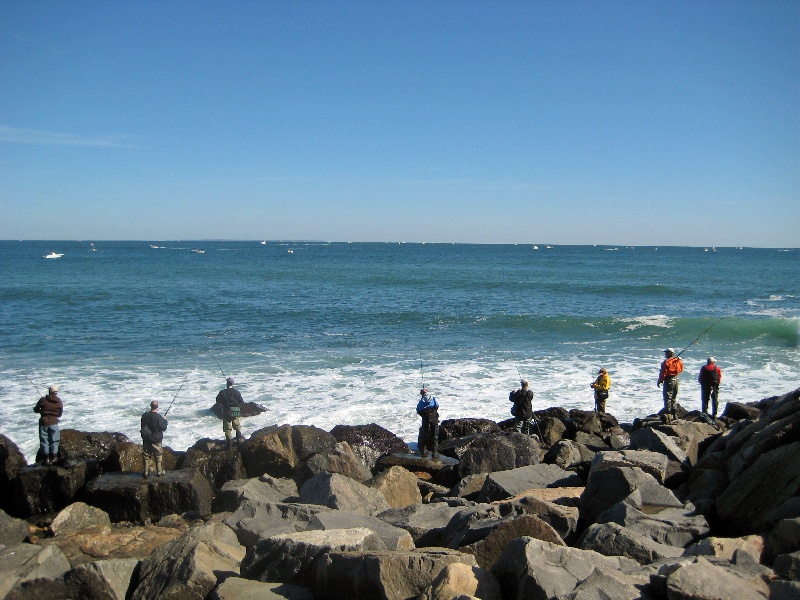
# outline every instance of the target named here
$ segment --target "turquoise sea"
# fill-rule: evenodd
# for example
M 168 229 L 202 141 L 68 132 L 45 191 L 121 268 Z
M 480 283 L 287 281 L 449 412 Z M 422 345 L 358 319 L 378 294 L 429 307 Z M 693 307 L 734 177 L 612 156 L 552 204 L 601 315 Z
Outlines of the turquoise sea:
M 442 418 L 479 417 L 501 420 L 509 417 L 508 393 L 523 375 L 531 381 L 536 407 L 593 408 L 590 384 L 600 367 L 608 368 L 613 384 L 607 409 L 624 422 L 659 410 L 662 401 L 655 381 L 665 346 L 680 351 L 711 325 L 711 329 L 686 351 L 679 400 L 687 408 L 700 408 L 697 372 L 711 354 L 723 371 L 720 401 L 753 401 L 800 387 L 800 250 L 794 249 L 427 244 L 193 241 L 177 242 L 1 241 L 0 256 L 0 431 L 15 441 L 32 461 L 38 443 L 34 402 L 49 383 L 57 383 L 66 408 L 61 427 L 92 431 L 119 431 L 138 441 L 139 419 L 152 398 L 162 401 L 162 413 L 173 400 L 165 444 L 182 451 L 200 437 L 221 437 L 221 423 L 209 412 L 226 374 L 234 377 L 245 399 L 267 407 L 263 415 L 243 420 L 245 434 L 274 423 L 311 424 L 328 430 L 337 424 L 377 423 L 413 441 L 419 423 L 414 408 L 422 381 L 440 401 Z M 44 260 L 51 250 L 64 256 Z

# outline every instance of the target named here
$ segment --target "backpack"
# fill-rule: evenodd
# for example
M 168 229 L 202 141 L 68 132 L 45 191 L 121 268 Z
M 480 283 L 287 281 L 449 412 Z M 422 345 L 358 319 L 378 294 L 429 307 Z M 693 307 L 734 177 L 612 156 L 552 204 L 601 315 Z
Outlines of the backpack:
M 153 436 L 151 431 L 149 428 L 143 427 L 140 431 L 143 442 L 150 444 L 153 444 L 154 442 Z

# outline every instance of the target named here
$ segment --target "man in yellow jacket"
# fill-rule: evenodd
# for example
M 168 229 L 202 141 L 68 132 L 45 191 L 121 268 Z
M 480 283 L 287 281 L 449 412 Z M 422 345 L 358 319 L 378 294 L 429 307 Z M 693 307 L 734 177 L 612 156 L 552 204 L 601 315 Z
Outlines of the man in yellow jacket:
M 608 397 L 611 384 L 611 380 L 605 368 L 601 368 L 596 379 L 590 386 L 594 389 L 595 403 L 595 411 L 606 412 L 606 401 Z

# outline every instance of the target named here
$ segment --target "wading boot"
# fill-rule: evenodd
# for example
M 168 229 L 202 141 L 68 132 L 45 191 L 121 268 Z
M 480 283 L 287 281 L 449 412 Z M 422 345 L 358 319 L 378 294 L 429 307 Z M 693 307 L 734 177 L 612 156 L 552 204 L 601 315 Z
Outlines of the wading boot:
M 49 463 L 51 465 L 56 465 L 57 461 L 57 455 L 52 453 L 50 454 Z
M 163 477 L 165 473 L 164 469 L 163 468 L 163 460 L 162 456 L 157 456 L 155 460 L 156 464 L 156 475 L 159 477 Z
M 226 441 L 226 444 L 227 450 L 231 450 L 232 448 L 232 440 L 229 436 Z
M 237 444 L 241 444 L 243 440 L 243 437 L 240 431 L 237 430 L 236 432 L 236 436 L 235 440 Z

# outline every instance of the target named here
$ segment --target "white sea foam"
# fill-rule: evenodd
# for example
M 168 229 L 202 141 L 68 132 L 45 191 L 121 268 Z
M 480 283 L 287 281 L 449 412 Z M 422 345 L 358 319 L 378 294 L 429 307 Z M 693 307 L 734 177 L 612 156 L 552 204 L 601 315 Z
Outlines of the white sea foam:
M 616 319 L 617 322 L 626 323 L 631 323 L 623 329 L 631 331 L 647 326 L 650 327 L 655 327 L 668 328 L 672 327 L 674 319 L 665 315 L 649 315 L 637 317 L 631 319 L 623 318 Z

